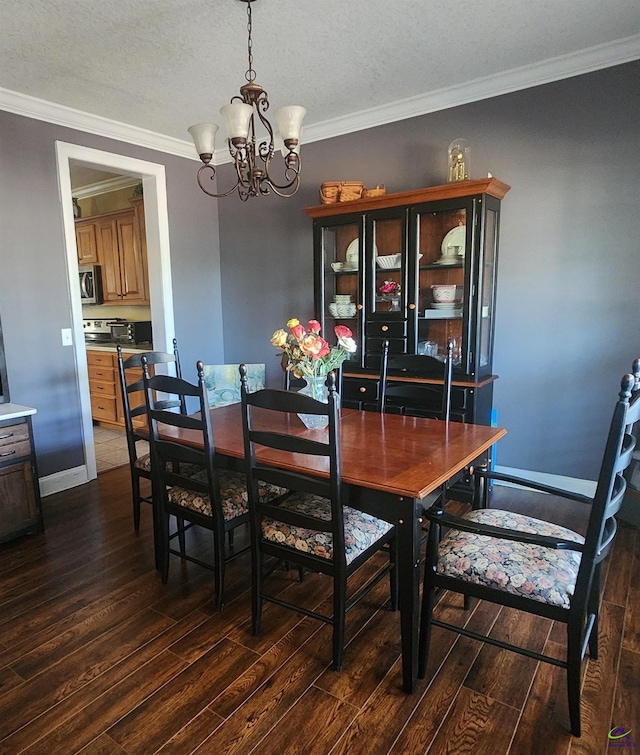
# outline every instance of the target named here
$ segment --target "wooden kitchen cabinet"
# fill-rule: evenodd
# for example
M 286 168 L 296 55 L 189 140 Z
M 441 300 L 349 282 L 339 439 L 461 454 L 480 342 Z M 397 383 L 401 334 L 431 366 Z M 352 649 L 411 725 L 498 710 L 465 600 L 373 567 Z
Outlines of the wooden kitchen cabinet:
M 92 220 L 77 220 L 75 228 L 76 236 L 76 242 L 79 265 L 98 264 L 98 255 L 95 224 Z
M 99 350 L 87 350 L 87 359 L 89 378 L 90 397 L 92 410 L 92 419 L 100 425 L 124 430 L 125 424 L 122 396 L 118 371 L 117 353 Z M 127 385 L 142 379 L 142 369 L 137 374 L 136 370 L 131 369 L 126 371 Z M 144 403 L 144 393 L 141 391 L 130 394 L 130 402 L 133 407 Z M 134 418 L 133 422 L 136 427 L 145 425 L 147 419 L 143 416 Z M 150 365 L 150 375 L 154 374 L 153 365 Z
M 98 252 L 98 258 L 102 267 L 103 304 L 130 304 L 141 305 L 150 303 L 146 275 L 146 262 L 143 258 L 143 251 L 140 241 L 135 211 L 131 209 L 106 216 L 96 223 L 96 232 Z
M 0 543 L 33 532 L 42 532 L 44 528 L 43 523 L 31 418 L 35 410 L 28 407 L 19 407 L 13 404 L 2 404 L 0 408 Z
M 131 209 L 121 210 L 87 218 L 76 220 L 76 240 L 79 264 L 99 264 L 102 272 L 102 281 L 103 305 L 150 305 L 146 245 L 143 197 L 131 198 Z

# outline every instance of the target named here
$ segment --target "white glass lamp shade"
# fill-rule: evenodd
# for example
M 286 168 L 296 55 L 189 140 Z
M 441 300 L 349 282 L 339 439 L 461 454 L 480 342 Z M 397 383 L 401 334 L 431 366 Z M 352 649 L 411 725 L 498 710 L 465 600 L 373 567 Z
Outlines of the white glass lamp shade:
M 303 119 L 306 113 L 306 109 L 303 106 L 285 106 L 278 109 L 274 112 L 274 117 L 276 121 L 279 133 L 283 141 L 291 139 L 299 140 L 300 136 Z
M 245 103 L 232 103 L 222 107 L 220 113 L 224 118 L 227 132 L 229 139 L 246 139 L 248 135 L 250 122 L 253 112 L 253 107 Z
M 202 123 L 190 126 L 188 131 L 194 142 L 198 155 L 209 154 L 213 154 L 215 147 L 215 137 L 218 127 L 216 124 L 208 123 Z
M 283 139 L 279 133 L 276 134 L 276 149 L 279 149 L 283 157 L 285 157 L 291 152 L 300 155 L 300 149 L 303 142 L 304 134 L 304 129 L 301 129 L 297 144 L 293 147 L 292 151 L 288 149 Z

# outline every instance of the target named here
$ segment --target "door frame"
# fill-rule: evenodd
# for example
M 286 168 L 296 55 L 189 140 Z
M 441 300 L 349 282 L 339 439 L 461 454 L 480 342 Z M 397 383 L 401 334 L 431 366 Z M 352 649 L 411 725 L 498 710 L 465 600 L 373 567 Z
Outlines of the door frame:
M 95 479 L 97 475 L 86 351 L 82 322 L 82 308 L 78 281 L 78 266 L 70 171 L 70 160 L 110 171 L 130 175 L 142 181 L 147 242 L 149 285 L 154 349 L 172 352 L 175 333 L 165 169 L 164 165 L 56 140 L 56 157 L 65 241 L 73 342 L 76 370 L 76 379 L 82 418 L 82 431 L 85 462 L 85 473 L 76 478 L 75 484 Z

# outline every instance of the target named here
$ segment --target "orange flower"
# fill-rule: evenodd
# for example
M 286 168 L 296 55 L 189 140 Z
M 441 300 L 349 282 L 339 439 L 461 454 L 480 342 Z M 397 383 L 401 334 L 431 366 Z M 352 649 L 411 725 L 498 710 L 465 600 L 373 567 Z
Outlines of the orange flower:
M 313 333 L 302 338 L 299 342 L 300 349 L 305 354 L 312 357 L 312 359 L 317 359 L 326 356 L 330 350 L 329 344 L 321 337 Z

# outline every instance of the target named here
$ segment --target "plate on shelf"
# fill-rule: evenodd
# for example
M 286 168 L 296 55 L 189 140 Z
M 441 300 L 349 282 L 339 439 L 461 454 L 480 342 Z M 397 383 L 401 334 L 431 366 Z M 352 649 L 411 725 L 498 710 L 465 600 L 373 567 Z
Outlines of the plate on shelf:
M 440 310 L 426 309 L 424 315 L 425 319 L 445 319 L 462 318 L 462 308 L 447 308 L 449 309 Z
M 452 309 L 460 308 L 462 302 L 434 302 L 431 306 L 435 309 L 443 310 L 447 309 L 451 310 Z
M 459 225 L 450 230 L 445 236 L 441 244 L 442 257 L 438 262 L 438 264 L 454 264 L 454 262 L 448 262 L 452 255 L 448 254 L 448 247 L 453 246 L 457 246 L 461 248 L 461 252 L 454 259 L 457 263 L 464 259 L 464 255 L 466 240 L 466 225 Z
M 348 246 L 346 250 L 344 270 L 357 270 L 359 262 L 359 239 L 355 238 Z M 374 258 L 378 256 L 377 248 L 374 244 Z

